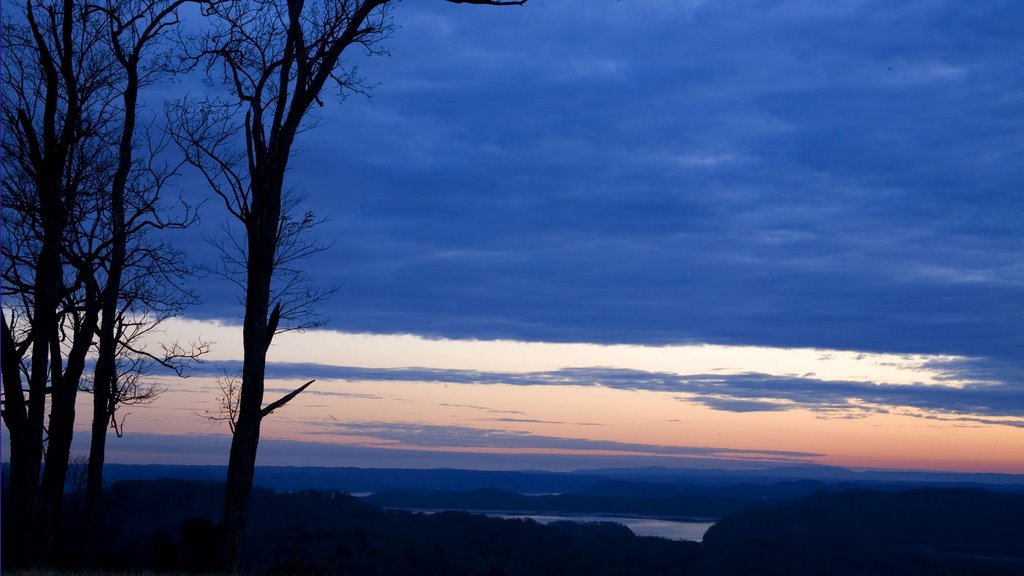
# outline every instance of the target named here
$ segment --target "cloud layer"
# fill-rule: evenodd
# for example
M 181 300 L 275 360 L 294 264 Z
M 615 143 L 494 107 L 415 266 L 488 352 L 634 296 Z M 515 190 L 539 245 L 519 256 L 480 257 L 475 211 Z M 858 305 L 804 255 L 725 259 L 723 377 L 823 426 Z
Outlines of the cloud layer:
M 323 424 L 321 434 L 333 436 L 355 436 L 370 439 L 381 447 L 390 444 L 406 449 L 412 448 L 433 449 L 455 448 L 488 451 L 512 450 L 522 452 L 560 451 L 565 452 L 632 453 L 637 455 L 718 458 L 734 458 L 746 460 L 763 460 L 776 462 L 799 461 L 821 456 L 810 452 L 665 445 L 647 444 L 548 436 L 526 432 L 501 429 L 415 423 L 381 422 L 335 422 Z
M 894 411 L 908 415 L 1024 427 L 1024 388 L 1019 381 L 978 381 L 965 385 L 916 385 L 818 379 L 811 376 L 779 375 L 760 373 L 723 374 L 683 374 L 605 367 L 573 368 L 539 372 L 495 372 L 475 370 L 413 368 L 382 369 L 295 363 L 271 363 L 266 370 L 269 378 L 316 378 L 347 381 L 420 382 L 482 385 L 539 386 L 598 386 L 622 390 L 642 390 L 677 394 L 678 400 L 701 404 L 711 409 L 732 412 L 753 412 L 807 409 L 829 417 L 846 417 Z M 236 362 L 219 363 L 217 370 L 232 370 L 239 367 Z M 325 394 L 346 394 L 331 392 L 319 392 Z
M 703 342 L 991 356 L 1016 362 L 1024 343 L 1024 228 L 1020 183 L 1024 181 L 1024 78 L 1019 73 L 1024 41 L 1014 23 L 1024 20 L 1024 5 L 1010 1 L 789 1 L 731 0 L 718 2 L 569 0 L 498 10 L 428 2 L 398 6 L 390 59 L 353 60 L 376 86 L 373 100 L 352 98 L 319 112 L 319 126 L 303 135 L 289 183 L 308 194 L 308 205 L 331 220 L 317 232 L 334 246 L 307 264 L 316 281 L 342 288 L 323 308 L 332 328 L 349 331 L 545 341 L 660 343 Z M 235 318 L 237 295 L 211 281 L 202 316 Z M 211 227 L 220 219 L 212 205 L 204 217 Z

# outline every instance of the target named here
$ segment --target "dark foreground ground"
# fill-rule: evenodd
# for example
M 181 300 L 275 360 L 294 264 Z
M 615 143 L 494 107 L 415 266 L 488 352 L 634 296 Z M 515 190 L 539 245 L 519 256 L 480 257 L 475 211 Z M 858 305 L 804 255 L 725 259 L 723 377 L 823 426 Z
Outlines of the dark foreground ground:
M 819 493 L 748 508 L 725 517 L 707 533 L 703 544 L 636 537 L 622 525 L 558 523 L 544 526 L 529 520 L 503 520 L 459 512 L 424 514 L 384 510 L 345 494 L 330 491 L 277 493 L 262 488 L 254 491 L 248 538 L 248 569 L 251 574 L 426 575 L 478 575 L 839 574 L 938 574 L 1024 575 L 1024 495 L 958 488 L 899 491 L 851 490 Z M 105 570 L 127 572 L 205 573 L 217 571 L 220 530 L 214 522 L 221 510 L 222 484 L 182 480 L 124 481 L 110 487 L 97 566 Z M 74 542 L 65 542 L 69 570 Z

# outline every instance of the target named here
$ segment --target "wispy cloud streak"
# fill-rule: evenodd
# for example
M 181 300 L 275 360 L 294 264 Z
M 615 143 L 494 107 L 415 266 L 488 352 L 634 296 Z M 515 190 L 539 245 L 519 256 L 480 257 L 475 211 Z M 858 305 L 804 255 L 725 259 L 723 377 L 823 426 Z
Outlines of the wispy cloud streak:
M 520 431 L 462 426 L 387 422 L 332 422 L 319 424 L 319 434 L 353 436 L 371 439 L 384 445 L 390 444 L 404 448 L 414 447 L 436 449 L 446 448 L 497 449 L 512 449 L 520 451 L 554 450 L 565 451 L 623 452 L 649 455 L 691 457 L 719 457 L 779 461 L 805 460 L 822 456 L 813 452 L 663 445 L 549 436 Z
M 522 373 L 469 370 L 413 368 L 378 369 L 314 364 L 268 364 L 268 376 L 279 378 L 318 378 L 348 381 L 391 381 L 483 385 L 538 386 L 597 386 L 622 390 L 642 390 L 677 394 L 680 400 L 697 403 L 716 410 L 735 412 L 779 411 L 800 408 L 824 413 L 885 411 L 890 408 L 900 407 L 974 418 L 985 417 L 985 423 L 1024 426 L 1024 381 L 1015 379 L 997 380 L 1016 376 L 1013 365 L 988 364 L 978 361 L 959 361 L 946 367 L 957 385 L 915 385 L 820 379 L 807 375 L 776 375 L 752 372 L 739 374 L 683 374 L 603 367 L 578 368 Z M 984 379 L 965 385 L 960 383 L 964 374 L 953 375 L 961 369 L 965 374 Z

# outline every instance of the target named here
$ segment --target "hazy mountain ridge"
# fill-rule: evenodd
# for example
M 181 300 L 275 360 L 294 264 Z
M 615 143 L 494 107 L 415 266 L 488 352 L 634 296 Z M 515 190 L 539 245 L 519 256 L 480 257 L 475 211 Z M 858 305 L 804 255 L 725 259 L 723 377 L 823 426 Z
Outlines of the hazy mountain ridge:
M 494 488 L 522 494 L 549 494 L 587 491 L 598 485 L 620 481 L 645 484 L 648 491 L 661 490 L 653 485 L 712 486 L 734 487 L 745 484 L 752 487 L 792 482 L 812 481 L 835 486 L 905 489 L 917 486 L 978 487 L 994 490 L 1024 492 L 1024 475 L 942 472 L 896 471 L 850 471 L 842 468 L 821 466 L 772 468 L 755 470 L 640 468 L 587 470 L 570 472 L 524 471 L 490 471 L 455 469 L 390 469 L 335 467 L 295 467 L 261 466 L 256 469 L 256 484 L 277 490 L 290 491 L 308 489 L 336 490 L 359 493 L 412 489 L 467 490 Z M 223 481 L 226 468 L 221 466 L 151 465 L 108 464 L 105 476 L 109 482 L 169 478 L 192 480 Z
M 367 496 L 364 500 L 379 506 L 390 508 L 538 513 L 582 514 L 589 513 L 654 517 L 666 519 L 702 519 L 717 518 L 756 504 L 759 500 L 725 495 L 711 497 L 698 493 L 650 494 L 645 491 L 646 485 L 632 483 L 630 493 L 621 492 L 613 494 L 587 493 L 568 493 L 553 495 L 526 495 L 490 488 L 465 491 L 421 490 L 387 491 Z
M 620 480 L 610 480 L 598 483 L 580 491 L 556 494 L 526 495 L 493 488 L 465 490 L 410 489 L 378 492 L 363 498 L 369 503 L 388 508 L 435 510 L 459 510 L 497 512 L 624 515 L 665 519 L 717 519 L 758 505 L 814 495 L 870 488 L 877 492 L 900 493 L 910 489 L 906 484 L 853 482 L 828 483 L 814 480 L 784 481 L 767 484 L 698 485 L 686 484 L 661 484 Z
M 313 489 L 334 490 L 357 493 L 407 489 L 473 489 L 491 487 L 525 494 L 562 492 L 580 490 L 608 479 L 598 475 L 524 471 L 488 471 L 445 469 L 388 469 L 332 467 L 256 467 L 255 485 L 280 490 L 289 491 Z M 222 481 L 227 469 L 222 466 L 146 465 L 111 464 L 105 477 L 111 482 L 123 480 L 152 480 L 165 478 Z

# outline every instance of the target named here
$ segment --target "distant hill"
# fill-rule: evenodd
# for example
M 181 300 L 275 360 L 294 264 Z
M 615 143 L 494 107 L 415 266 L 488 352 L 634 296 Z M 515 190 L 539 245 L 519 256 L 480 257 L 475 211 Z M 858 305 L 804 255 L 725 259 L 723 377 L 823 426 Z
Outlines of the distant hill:
M 936 574 L 1024 574 L 1024 495 L 972 489 L 920 489 L 901 492 L 859 490 L 825 493 L 748 508 L 719 521 L 705 534 L 703 571 L 730 574 Z
M 365 497 L 365 501 L 387 508 L 435 510 L 456 510 L 501 512 L 579 514 L 603 514 L 673 519 L 717 519 L 754 506 L 817 494 L 845 491 L 871 486 L 874 491 L 904 492 L 909 488 L 904 484 L 825 482 L 809 480 L 714 485 L 649 483 L 621 480 L 604 480 L 578 491 L 541 495 L 525 495 L 506 490 L 483 488 L 466 490 L 408 489 L 377 492 Z
M 285 467 L 261 466 L 256 468 L 255 484 L 281 491 L 314 490 L 337 490 L 352 493 L 363 493 L 407 489 L 439 489 L 468 490 L 482 488 L 496 488 L 524 494 L 553 493 L 579 490 L 609 479 L 600 475 L 521 471 L 488 471 L 445 469 L 384 469 L 341 467 Z M 107 464 L 104 476 L 108 483 L 126 480 L 180 479 L 188 480 L 223 481 L 226 475 L 226 466 L 147 465 Z
M 994 489 L 1005 487 L 1014 491 L 1024 492 L 1024 475 L 1018 474 L 898 470 L 872 470 L 856 471 L 834 466 L 801 465 L 775 467 L 762 469 L 680 468 L 652 467 L 592 469 L 576 471 L 576 474 L 650 482 L 674 483 L 687 482 L 714 483 L 734 483 L 745 482 L 754 483 L 775 482 L 781 480 L 816 480 L 825 482 L 878 483 L 910 485 L 981 486 Z
M 978 487 L 1024 493 L 1024 475 L 878 471 L 856 472 L 834 467 L 814 466 L 772 468 L 761 470 L 684 469 L 650 468 L 590 470 L 565 473 L 538 471 L 491 471 L 444 469 L 383 469 L 340 467 L 261 467 L 256 470 L 255 484 L 281 491 L 292 491 L 308 489 L 337 490 L 353 493 L 372 493 L 385 491 L 425 489 L 462 491 L 491 488 L 524 494 L 552 494 L 585 491 L 595 486 L 622 481 L 644 484 L 647 491 L 658 490 L 653 485 L 702 486 L 726 486 L 749 485 L 751 495 L 757 491 L 755 487 L 797 481 L 813 481 L 836 488 L 860 486 L 887 489 L 906 489 L 919 486 Z M 169 478 L 188 480 L 223 481 L 227 470 L 221 466 L 141 465 L 108 464 L 104 471 L 107 482 Z
M 365 498 L 368 502 L 387 508 L 531 513 L 602 514 L 649 517 L 667 519 L 715 519 L 763 502 L 770 489 L 751 496 L 743 485 L 733 494 L 726 489 L 717 488 L 710 491 L 700 487 L 680 487 L 668 485 L 633 483 L 621 481 L 596 484 L 583 491 L 550 495 L 523 495 L 508 491 L 488 488 L 465 491 L 439 490 L 407 490 L 378 492 Z M 777 497 L 773 494 L 772 499 L 790 497 L 793 491 L 787 487 L 780 487 Z M 799 495 L 813 492 L 817 485 L 812 484 L 800 490 Z
M 380 493 L 371 498 L 386 505 L 394 499 L 419 498 L 437 507 L 478 506 L 522 509 L 541 505 L 568 510 L 621 507 L 634 511 L 650 504 L 660 513 L 675 507 L 720 506 L 743 501 L 743 507 L 716 522 L 700 544 L 637 536 L 620 523 L 556 523 L 545 525 L 529 520 L 505 520 L 461 512 L 418 513 L 383 509 L 338 491 L 295 491 L 279 493 L 263 488 L 254 489 L 247 533 L 247 570 L 254 574 L 366 575 L 400 574 L 460 576 L 493 575 L 739 575 L 1023 576 L 1024 568 L 1024 494 L 960 488 L 899 490 L 838 489 L 839 483 L 803 481 L 725 486 L 682 486 L 607 479 L 577 492 L 535 497 L 493 488 L 464 491 L 414 490 Z M 109 571 L 214 572 L 219 568 L 223 483 L 188 480 L 119 481 L 106 489 L 96 568 Z M 72 557 L 74 540 L 62 537 L 55 558 Z
M 383 507 L 413 509 L 612 514 L 664 518 L 719 518 L 757 504 L 813 494 L 859 488 L 898 491 L 924 486 L 959 487 L 983 486 L 995 490 L 1024 493 L 1024 478 L 1019 476 L 960 474 L 923 474 L 932 482 L 903 480 L 906 476 L 881 474 L 873 480 L 858 473 L 825 467 L 776 468 L 759 471 L 700 470 L 655 468 L 625 469 L 564 473 L 533 471 L 483 471 L 448 469 L 387 469 L 297 467 L 257 467 L 255 485 L 283 492 L 310 490 L 340 491 L 369 497 L 368 501 Z M 222 482 L 226 472 L 222 466 L 110 465 L 105 474 L 107 481 L 176 479 Z M 1021 483 L 978 484 L 979 478 L 1006 481 L 1017 478 Z M 824 474 L 825 478 L 803 478 L 814 473 Z
M 612 523 L 558 523 L 543 525 L 531 520 L 505 520 L 458 512 L 423 514 L 382 510 L 338 492 L 297 492 L 277 494 L 263 488 L 253 492 L 247 535 L 247 569 L 252 574 L 355 575 L 400 575 L 437 576 L 482 575 L 531 576 L 540 574 L 613 576 L 622 574 L 685 575 L 700 555 L 697 543 L 637 537 L 625 526 Z M 109 570 L 132 571 L 217 572 L 221 529 L 216 523 L 221 509 L 223 484 L 177 480 L 119 482 L 108 490 L 99 566 Z
M 504 520 L 457 512 L 426 514 L 383 510 L 342 493 L 305 491 L 277 494 L 262 488 L 254 490 L 248 535 L 248 567 L 253 573 L 378 575 L 382 574 L 455 575 L 501 574 L 620 575 L 644 574 L 737 576 L 741 575 L 928 576 L 940 575 L 1005 576 L 1024 575 L 1024 495 L 969 489 L 924 489 L 904 491 L 851 490 L 824 492 L 752 506 L 725 517 L 709 530 L 702 544 L 636 537 L 622 525 L 559 523 L 544 525 L 528 520 Z M 210 482 L 166 480 L 120 482 L 107 491 L 100 567 L 113 570 L 210 571 L 218 567 L 220 529 L 217 525 L 224 485 Z M 494 490 L 472 491 L 472 496 L 492 502 L 505 498 L 510 507 L 541 498 Z M 630 492 L 637 486 L 627 483 L 595 488 L 595 492 Z M 809 487 L 792 482 L 788 489 Z

